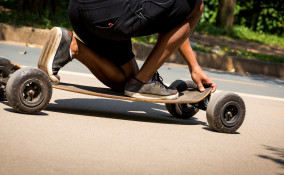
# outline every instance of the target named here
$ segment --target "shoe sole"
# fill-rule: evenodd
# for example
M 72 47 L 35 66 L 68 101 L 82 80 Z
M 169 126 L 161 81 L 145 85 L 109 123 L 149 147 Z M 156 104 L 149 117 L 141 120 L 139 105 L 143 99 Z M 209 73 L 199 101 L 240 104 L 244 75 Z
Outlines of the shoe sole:
M 174 95 L 166 96 L 162 96 L 150 94 L 144 94 L 138 93 L 127 91 L 124 92 L 125 95 L 130 97 L 137 98 L 149 99 L 158 100 L 158 99 L 163 100 L 172 100 L 177 99 L 179 95 L 178 93 Z
M 50 78 L 53 83 L 58 84 L 59 84 L 59 80 L 53 75 L 52 66 L 54 58 L 59 46 L 62 36 L 62 31 L 59 27 L 55 27 L 51 29 L 48 35 L 42 51 L 39 58 L 38 63 L 38 68 L 45 72 Z

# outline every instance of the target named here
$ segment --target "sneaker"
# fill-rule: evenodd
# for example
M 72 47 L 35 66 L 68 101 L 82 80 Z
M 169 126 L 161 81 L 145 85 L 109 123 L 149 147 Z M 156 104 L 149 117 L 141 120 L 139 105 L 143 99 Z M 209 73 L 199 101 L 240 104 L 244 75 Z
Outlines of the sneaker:
M 151 82 L 149 83 L 143 83 L 138 80 L 134 78 L 131 78 L 126 84 L 125 90 L 124 92 L 126 96 L 128 96 L 138 98 L 153 99 L 157 99 L 170 100 L 178 98 L 178 91 L 174 88 L 170 88 L 163 84 L 162 79 L 159 75 L 158 72 L 156 72 L 153 77 Z
M 51 29 L 49 33 L 38 61 L 38 68 L 44 71 L 50 78 L 53 83 L 57 84 L 61 81 L 60 80 L 59 76 L 57 75 L 59 70 L 65 65 L 72 60 L 70 56 L 70 46 L 72 39 L 73 35 L 72 32 L 62 28 L 56 27 L 55 27 Z

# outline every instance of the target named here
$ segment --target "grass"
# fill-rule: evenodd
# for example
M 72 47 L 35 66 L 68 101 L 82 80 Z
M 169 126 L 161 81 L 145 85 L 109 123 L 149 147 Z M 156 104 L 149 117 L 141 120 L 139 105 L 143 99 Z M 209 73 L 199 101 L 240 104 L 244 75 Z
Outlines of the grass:
M 239 55 L 247 58 L 260 59 L 258 60 L 270 61 L 278 63 L 284 63 L 284 58 L 283 56 L 269 55 L 260 53 L 256 53 L 248 52 L 244 50 L 240 50 L 238 51 L 242 53 Z
M 195 44 L 197 45 L 194 48 L 193 46 L 193 50 L 205 52 L 209 53 L 213 53 L 222 55 L 237 56 L 254 59 L 258 59 L 261 60 L 274 62 L 279 63 L 284 63 L 284 56 L 271 55 L 260 53 L 255 53 L 240 49 L 236 49 L 225 47 L 220 47 L 216 48 L 199 44 Z
M 280 46 L 284 47 L 284 36 L 279 36 L 270 34 L 262 33 L 255 32 L 250 29 L 243 26 L 234 26 L 233 30 L 228 30 L 221 28 L 215 26 L 211 24 L 198 24 L 195 30 L 196 31 L 201 34 L 205 34 L 217 36 L 226 36 L 230 38 L 248 41 L 256 42 L 260 43 L 273 45 Z M 153 44 L 157 41 L 156 35 L 149 35 L 151 36 L 144 37 L 140 37 L 134 38 L 134 40 L 133 41 L 142 43 Z
M 232 30 L 228 30 L 218 27 L 215 26 L 211 24 L 207 24 L 203 23 L 204 24 L 198 24 L 196 28 L 197 33 L 219 36 L 226 36 L 231 38 L 243 40 L 247 41 L 251 41 L 265 44 L 269 44 L 279 46 L 284 46 L 284 36 L 281 36 L 263 33 L 256 32 L 246 27 L 242 26 L 234 26 Z

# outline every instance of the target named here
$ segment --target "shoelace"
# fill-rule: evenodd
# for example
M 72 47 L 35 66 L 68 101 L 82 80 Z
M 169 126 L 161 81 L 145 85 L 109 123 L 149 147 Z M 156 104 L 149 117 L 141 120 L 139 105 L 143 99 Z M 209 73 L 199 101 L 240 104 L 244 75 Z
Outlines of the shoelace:
M 163 78 L 160 76 L 158 72 L 157 71 L 154 75 L 152 80 L 155 81 L 155 85 L 157 85 L 161 87 L 166 88 L 166 87 L 163 82 Z

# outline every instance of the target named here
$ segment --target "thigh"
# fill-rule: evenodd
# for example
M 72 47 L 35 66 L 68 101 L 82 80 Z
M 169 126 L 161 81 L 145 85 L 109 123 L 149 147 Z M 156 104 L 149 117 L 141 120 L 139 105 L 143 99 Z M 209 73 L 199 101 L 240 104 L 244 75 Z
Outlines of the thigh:
M 135 56 L 132 51 L 132 45 L 131 40 L 127 40 L 119 41 L 109 40 L 104 38 L 98 37 L 95 35 L 88 34 L 86 35 L 87 32 L 82 33 L 78 34 L 80 35 L 79 37 L 84 41 L 87 46 L 88 47 L 100 55 L 109 60 L 113 62 L 116 66 L 121 66 L 125 64 L 135 57 Z

